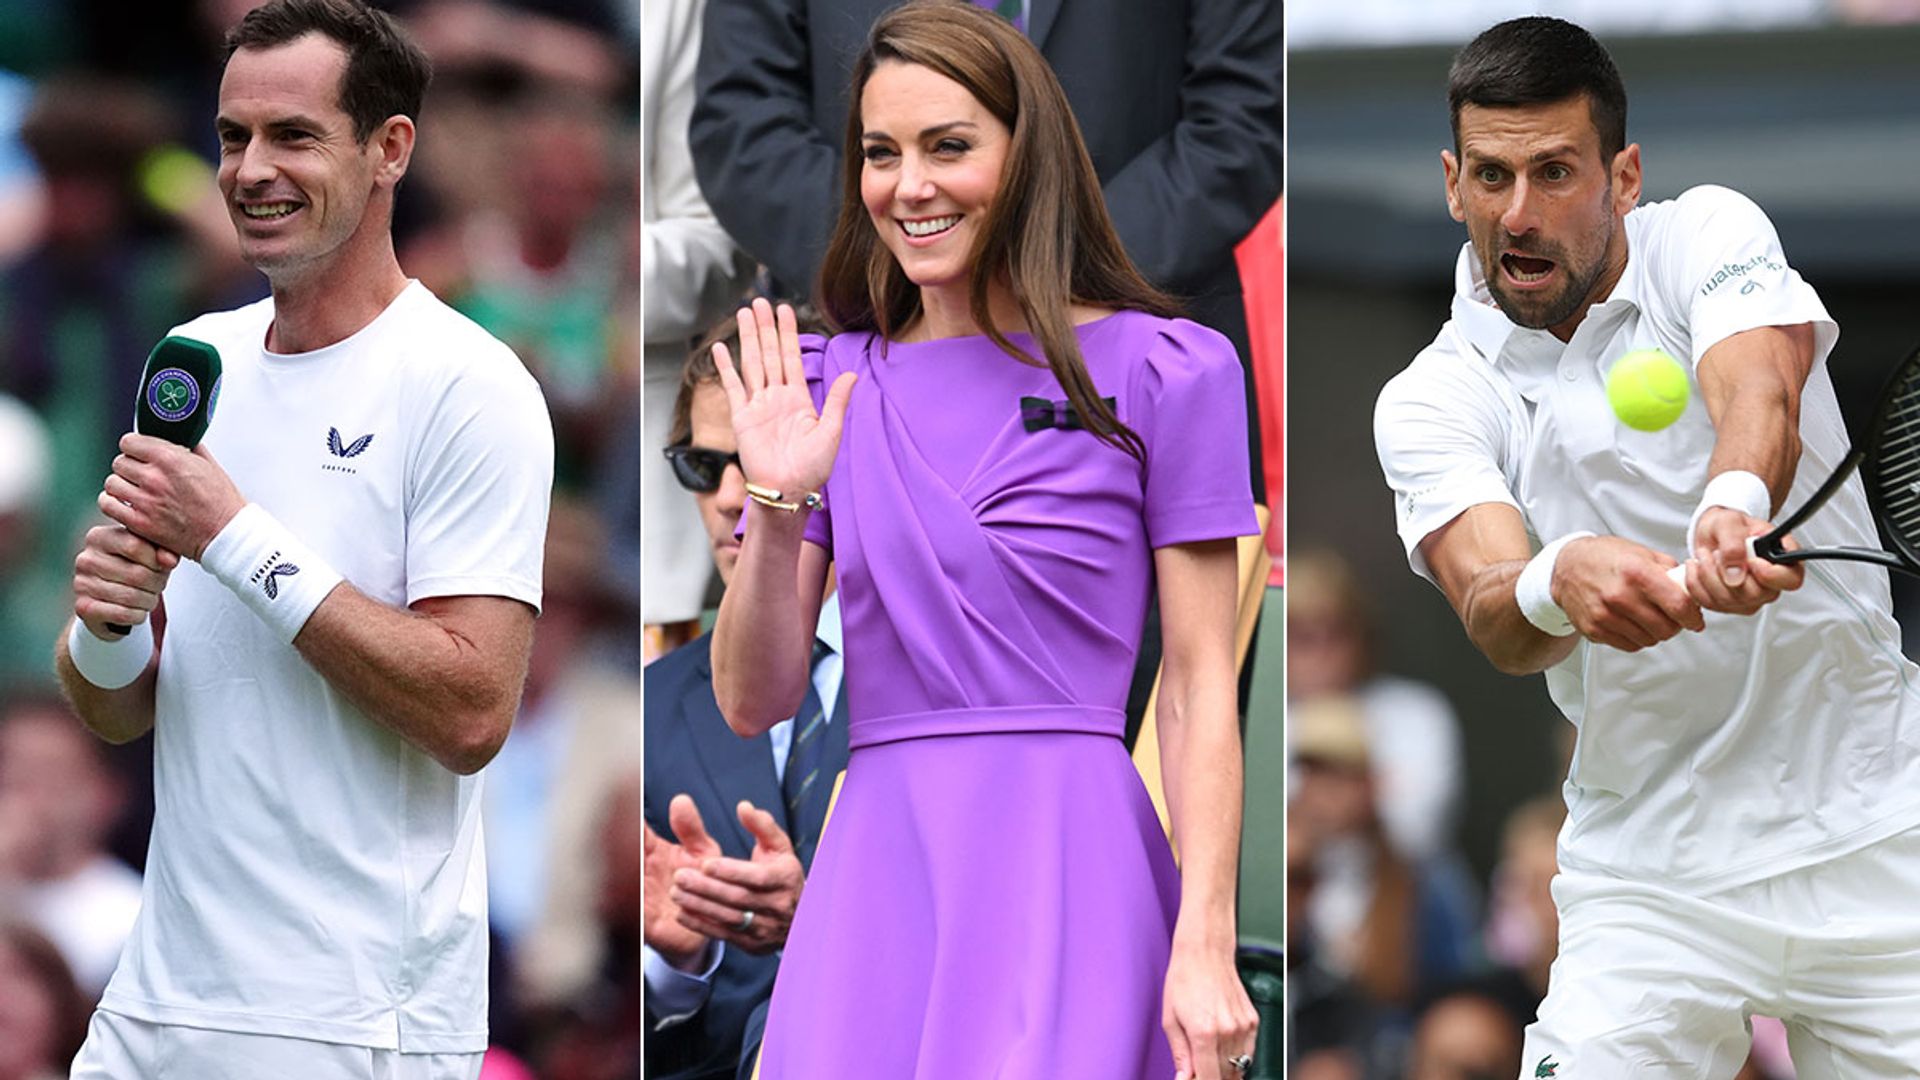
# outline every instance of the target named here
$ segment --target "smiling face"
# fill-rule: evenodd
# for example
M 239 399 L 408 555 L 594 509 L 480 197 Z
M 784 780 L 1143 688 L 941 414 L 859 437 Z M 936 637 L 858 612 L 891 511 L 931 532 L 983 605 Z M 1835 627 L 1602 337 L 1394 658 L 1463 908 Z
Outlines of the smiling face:
M 355 138 L 352 120 L 340 105 L 339 93 L 348 58 L 344 47 L 319 33 L 310 33 L 282 46 L 235 51 L 221 81 L 216 126 L 222 149 L 217 181 L 239 237 L 242 257 L 274 281 L 307 272 L 338 252 L 363 229 L 386 229 L 384 214 L 368 215 L 369 205 L 386 169 L 383 133 L 377 130 L 365 143 Z M 388 124 L 409 122 L 399 117 Z
M 875 67 L 861 94 L 862 154 L 861 195 L 875 229 L 910 281 L 924 289 L 965 289 L 975 244 L 986 224 L 1010 147 L 1011 131 L 959 83 L 921 65 L 886 60 Z
M 1513 107 L 1462 106 L 1458 121 L 1459 156 L 1442 151 L 1450 213 L 1465 224 L 1493 298 L 1512 322 L 1568 339 L 1590 305 L 1604 299 L 1625 269 L 1627 250 L 1623 219 L 1638 201 L 1640 184 L 1639 147 L 1629 146 L 1606 162 L 1585 95 L 1550 104 Z

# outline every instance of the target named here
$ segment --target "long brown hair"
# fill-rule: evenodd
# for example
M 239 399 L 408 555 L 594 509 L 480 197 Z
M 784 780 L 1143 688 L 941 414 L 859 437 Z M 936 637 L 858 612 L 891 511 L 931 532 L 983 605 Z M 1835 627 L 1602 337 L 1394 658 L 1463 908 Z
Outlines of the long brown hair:
M 998 347 L 1019 361 L 1050 368 L 1089 431 L 1144 461 L 1144 442 L 1101 400 L 1085 367 L 1070 314 L 1073 303 L 1143 311 L 1166 318 L 1180 314 L 1175 301 L 1146 281 L 1126 255 L 1108 215 L 1097 176 L 1062 87 L 1035 46 L 1008 22 L 965 0 L 913 0 L 881 16 L 854 66 L 843 154 L 842 204 L 817 283 L 817 307 L 835 331 L 872 331 L 889 338 L 921 314 L 921 295 L 877 235 L 861 199 L 863 89 L 879 62 L 894 61 L 921 65 L 958 83 L 1012 131 L 1000 186 L 971 255 L 969 297 L 971 317 Z M 1035 357 L 1012 343 L 990 319 L 988 286 L 1003 275 L 1045 359 Z

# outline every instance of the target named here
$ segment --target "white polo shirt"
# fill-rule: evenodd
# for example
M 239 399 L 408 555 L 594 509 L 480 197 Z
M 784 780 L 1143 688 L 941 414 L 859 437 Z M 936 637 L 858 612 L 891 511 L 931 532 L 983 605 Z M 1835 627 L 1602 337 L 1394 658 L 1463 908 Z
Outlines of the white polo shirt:
M 1752 881 L 1853 850 L 1920 823 L 1920 691 L 1914 666 L 1901 657 L 1885 571 L 1867 564 L 1810 562 L 1805 586 L 1750 617 L 1706 613 L 1707 628 L 1632 654 L 1583 641 L 1547 674 L 1550 694 L 1580 732 L 1565 793 L 1570 813 L 1559 842 L 1562 867 L 1653 880 L 1699 892 Z M 1418 548 L 1424 537 L 1478 503 L 1506 503 L 1519 509 L 1536 544 L 1579 529 L 1625 537 L 1683 559 L 1686 525 L 1704 486 L 1715 435 L 1697 388 L 1682 418 L 1659 432 L 1638 432 L 1616 421 L 1605 398 L 1604 379 L 1614 360 L 1634 349 L 1658 346 L 1693 367 L 1712 344 L 1760 325 L 1816 324 L 1816 362 L 1801 399 L 1802 454 L 1786 509 L 1797 507 L 1843 458 L 1849 443 L 1824 364 L 1838 331 L 1813 290 L 1788 266 L 1771 223 L 1754 203 L 1726 188 L 1703 186 L 1627 215 L 1628 265 L 1607 301 L 1593 306 L 1569 342 L 1516 326 L 1492 303 L 1470 244 L 1460 253 L 1451 318 L 1434 341 L 1382 390 L 1374 415 L 1378 453 L 1395 496 L 1399 532 L 1415 571 L 1431 579 Z M 1878 545 L 1862 487 L 1857 476 L 1797 533 L 1806 546 Z
M 183 562 L 170 577 L 156 692 L 155 817 L 139 918 L 100 1008 L 149 1023 L 341 1043 L 409 1053 L 478 1053 L 487 1047 L 487 909 L 480 811 L 481 775 L 458 776 L 360 710 L 196 562 Z M 238 486 L 371 599 L 399 608 L 439 595 L 499 595 L 538 608 L 553 453 L 551 426 L 539 387 L 510 349 L 413 282 L 369 325 L 335 345 L 296 356 L 265 351 L 272 300 L 194 320 L 177 332 L 215 345 L 224 361 L 220 400 L 204 441 Z

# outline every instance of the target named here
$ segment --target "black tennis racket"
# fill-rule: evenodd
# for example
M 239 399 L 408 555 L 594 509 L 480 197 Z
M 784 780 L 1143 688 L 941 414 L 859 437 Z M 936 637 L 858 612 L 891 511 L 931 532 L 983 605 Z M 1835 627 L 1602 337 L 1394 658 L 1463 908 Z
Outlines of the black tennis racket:
M 1894 369 L 1882 392 L 1864 441 L 1856 441 L 1836 469 L 1805 503 L 1768 533 L 1748 540 L 1749 552 L 1773 563 L 1788 564 L 1818 559 L 1835 559 L 1871 563 L 1920 577 L 1920 348 L 1916 348 Z M 1808 548 L 1787 551 L 1782 540 L 1820 508 L 1839 490 L 1856 467 L 1861 469 L 1872 515 L 1893 549 L 1851 547 Z M 1684 581 L 1684 563 L 1668 572 L 1677 581 Z

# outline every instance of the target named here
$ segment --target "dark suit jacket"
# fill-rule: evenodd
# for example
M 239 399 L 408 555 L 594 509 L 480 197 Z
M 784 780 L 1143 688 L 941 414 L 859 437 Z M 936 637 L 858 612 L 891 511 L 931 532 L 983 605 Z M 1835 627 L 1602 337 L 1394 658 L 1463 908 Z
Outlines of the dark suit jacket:
M 1270 209 L 1282 190 L 1283 49 L 1281 0 L 1032 0 L 1029 33 L 1057 74 L 1075 111 L 1124 248 L 1151 280 L 1186 300 L 1195 319 L 1225 333 L 1247 355 L 1245 319 L 1232 249 Z M 703 30 L 690 135 L 698 181 L 716 216 L 738 244 L 769 267 L 784 293 L 808 296 L 838 209 L 840 154 L 850 71 L 872 24 L 896 0 L 709 0 Z
M 734 807 L 743 798 L 772 813 L 791 834 L 767 734 L 743 740 L 727 727 L 713 695 L 709 636 L 704 635 L 648 665 L 644 674 L 644 802 L 646 823 L 662 837 L 672 838 L 667 809 L 672 797 L 685 792 L 694 798 L 706 828 L 729 857 L 747 858 L 754 840 L 739 823 Z M 729 946 L 714 978 L 707 1006 L 690 1019 L 656 1032 L 657 1017 L 649 1007 L 646 1018 L 646 1076 L 660 1080 L 717 1080 L 735 1076 L 749 1014 L 770 996 L 779 956 L 756 956 Z M 847 728 L 843 696 L 828 731 L 827 775 L 836 775 L 847 763 Z

